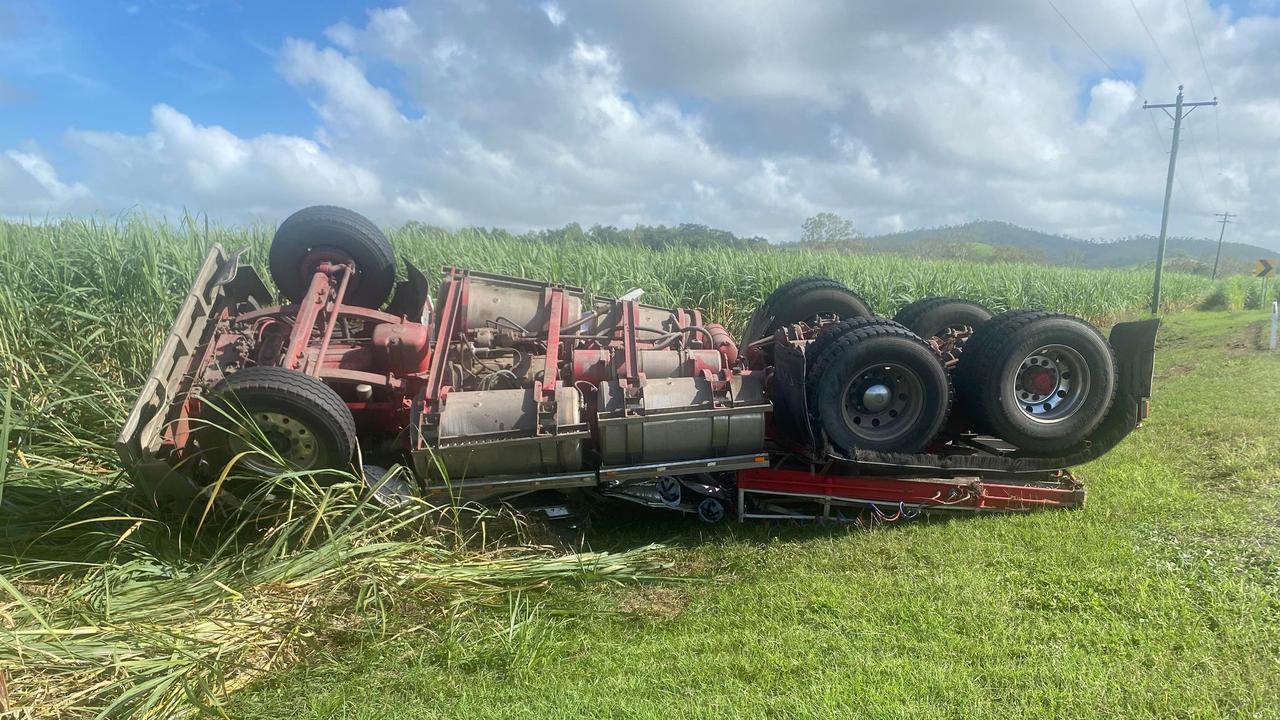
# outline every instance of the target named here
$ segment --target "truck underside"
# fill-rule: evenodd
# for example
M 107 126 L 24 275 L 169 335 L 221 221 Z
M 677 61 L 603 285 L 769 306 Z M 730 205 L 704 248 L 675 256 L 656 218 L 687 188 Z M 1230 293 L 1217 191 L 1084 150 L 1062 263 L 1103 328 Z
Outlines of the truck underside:
M 287 299 L 278 306 L 257 271 L 216 245 L 206 256 L 116 445 L 136 481 L 163 502 L 189 503 L 231 464 L 266 477 L 287 470 L 347 469 L 396 463 L 412 467 L 414 482 L 400 490 L 430 498 L 490 499 L 555 488 L 694 512 L 709 522 L 725 517 L 846 517 L 846 508 L 868 507 L 888 518 L 923 510 L 1011 510 L 1080 505 L 1085 495 L 1067 468 L 1105 454 L 1146 418 L 1157 321 L 1117 324 L 1106 341 L 1082 320 L 1026 310 L 996 316 L 963 301 L 915 303 L 902 324 L 872 316 L 854 293 L 832 281 L 810 277 L 780 288 L 756 313 L 741 344 L 697 310 L 642 305 L 635 292 L 620 298 L 596 298 L 575 287 L 445 267 L 433 300 L 425 276 L 410 264 L 398 284 L 389 244 L 376 228 L 352 212 L 322 207 L 301 211 L 283 224 L 271 248 L 272 277 Z

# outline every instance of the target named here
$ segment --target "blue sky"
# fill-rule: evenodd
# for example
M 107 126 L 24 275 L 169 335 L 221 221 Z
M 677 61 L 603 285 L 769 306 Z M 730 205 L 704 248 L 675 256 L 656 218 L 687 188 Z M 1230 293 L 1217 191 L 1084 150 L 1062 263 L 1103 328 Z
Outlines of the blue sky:
M 26 2 L 0 1 L 0 20 L 15 23 L 0 33 L 0 57 L 9 94 L 18 96 L 0 126 L 0 145 L 10 146 L 31 138 L 52 145 L 68 125 L 86 124 L 129 133 L 145 132 L 149 123 L 144 109 L 164 102 L 239 134 L 304 133 L 316 123 L 314 115 L 295 90 L 273 70 L 274 59 L 285 36 L 321 38 L 325 28 L 344 19 L 363 20 L 368 3 L 342 0 L 318 0 L 304 4 L 277 2 L 159 2 L 155 0 Z
M 297 206 L 319 202 L 347 203 L 383 221 L 535 228 L 567 223 L 699 222 L 779 240 L 794 239 L 803 218 L 820 210 L 845 214 L 868 233 L 989 218 L 1085 237 L 1117 237 L 1156 231 L 1169 130 L 1162 115 L 1155 130 L 1140 108 L 1143 99 L 1169 100 L 1180 82 L 1196 100 L 1217 91 L 1224 104 L 1191 120 L 1175 195 L 1174 234 L 1211 235 L 1213 211 L 1240 211 L 1239 238 L 1280 247 L 1280 210 L 1271 210 L 1271 189 L 1279 178 L 1280 25 L 1274 0 L 1140 0 L 1055 3 L 1084 41 L 1047 4 L 1028 0 L 769 3 L 734 0 L 608 4 L 579 0 L 474 3 L 446 0 L 281 2 L 0 0 L 0 214 L 21 217 L 117 212 L 137 207 L 165 215 L 194 210 L 228 222 L 278 219 Z

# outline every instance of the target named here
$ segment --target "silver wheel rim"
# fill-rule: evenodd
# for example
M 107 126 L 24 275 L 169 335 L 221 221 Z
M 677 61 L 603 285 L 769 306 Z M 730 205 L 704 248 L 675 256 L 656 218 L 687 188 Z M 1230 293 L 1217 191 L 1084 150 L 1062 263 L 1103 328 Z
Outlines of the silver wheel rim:
M 846 426 L 857 438 L 871 442 L 884 442 L 893 440 L 910 431 L 924 412 L 925 402 L 924 383 L 913 369 L 894 363 L 878 363 L 864 367 L 852 375 L 845 385 L 842 394 L 842 410 Z
M 242 435 L 232 438 L 232 450 L 237 454 L 248 452 L 243 462 L 260 471 L 278 472 L 282 469 L 278 464 L 262 456 L 261 452 L 271 450 L 292 467 L 306 469 L 316 466 L 320 456 L 320 444 L 314 434 L 306 424 L 286 414 L 268 411 L 256 411 L 249 414 L 257 428 L 245 428 Z M 263 438 L 267 442 L 268 448 L 261 447 Z
M 1076 349 L 1060 344 L 1049 344 L 1037 349 L 1012 368 L 1005 380 L 1004 392 L 1016 402 L 1021 413 L 1035 422 L 1046 424 L 1059 423 L 1075 415 L 1083 405 L 1091 390 L 1091 373 L 1083 356 Z

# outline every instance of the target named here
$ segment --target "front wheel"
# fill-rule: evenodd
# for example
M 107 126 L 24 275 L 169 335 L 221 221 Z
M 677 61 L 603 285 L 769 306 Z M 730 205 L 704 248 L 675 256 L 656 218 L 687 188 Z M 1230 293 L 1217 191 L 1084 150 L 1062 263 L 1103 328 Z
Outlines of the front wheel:
M 356 429 L 352 414 L 337 392 L 316 378 L 297 371 L 276 367 L 261 366 L 247 368 L 230 375 L 215 388 L 205 419 L 205 431 L 221 462 L 236 461 L 239 466 L 255 475 L 271 477 L 290 470 L 348 469 L 356 445 Z
M 344 302 L 350 305 L 372 308 L 380 307 L 392 291 L 395 281 L 395 259 L 391 244 L 379 228 L 365 217 L 348 209 L 331 206 L 313 206 L 295 212 L 280 225 L 272 240 L 269 252 L 269 266 L 272 279 L 287 298 L 300 303 L 308 288 L 317 266 L 322 262 L 351 263 L 356 271 L 349 282 Z

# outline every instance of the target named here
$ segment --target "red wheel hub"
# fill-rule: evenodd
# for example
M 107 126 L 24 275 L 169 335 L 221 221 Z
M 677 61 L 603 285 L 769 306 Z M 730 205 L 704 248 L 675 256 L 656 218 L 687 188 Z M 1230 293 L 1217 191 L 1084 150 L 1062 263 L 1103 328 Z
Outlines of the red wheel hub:
M 1033 393 L 1040 395 L 1047 395 L 1053 391 L 1056 385 L 1056 373 L 1049 369 L 1045 368 L 1032 368 L 1025 373 L 1023 379 L 1023 387 Z

